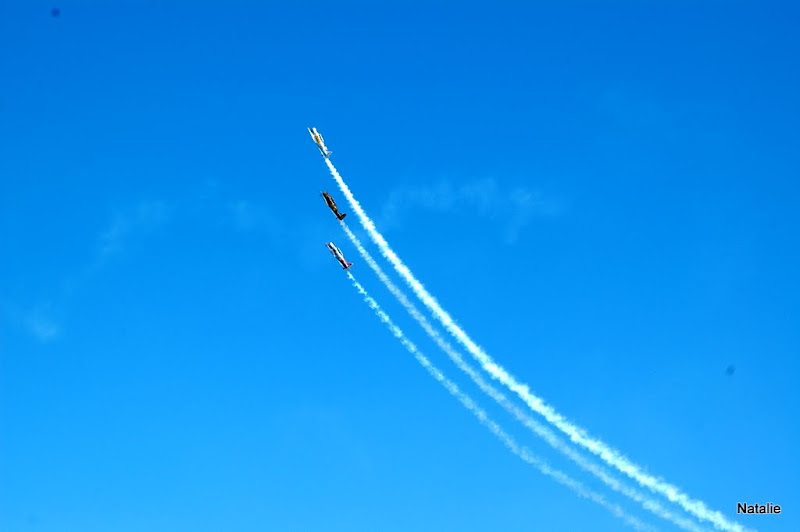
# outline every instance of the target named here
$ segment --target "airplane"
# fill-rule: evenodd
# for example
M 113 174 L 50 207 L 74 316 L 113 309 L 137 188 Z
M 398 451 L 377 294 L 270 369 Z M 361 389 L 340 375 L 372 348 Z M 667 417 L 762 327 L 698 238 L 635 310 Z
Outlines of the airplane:
M 320 150 L 323 157 L 325 158 L 329 158 L 333 151 L 328 150 L 321 135 L 316 128 L 307 128 L 312 138 L 317 145 Z
M 332 243 L 334 242 L 325 243 L 327 247 L 343 267 L 346 271 L 348 268 L 352 266 L 352 263 L 347 262 L 344 258 L 342 252 Z
M 334 213 L 338 220 L 342 220 L 346 217 L 346 213 L 339 213 L 337 206 L 335 202 L 331 196 L 326 192 L 322 192 L 321 194 L 324 198 L 328 206 Z

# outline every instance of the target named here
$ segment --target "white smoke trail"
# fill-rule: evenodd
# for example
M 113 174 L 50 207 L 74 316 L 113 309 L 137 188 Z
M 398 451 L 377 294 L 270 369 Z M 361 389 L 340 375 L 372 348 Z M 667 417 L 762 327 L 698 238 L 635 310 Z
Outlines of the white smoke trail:
M 390 247 L 385 239 L 377 230 L 374 223 L 367 215 L 331 162 L 326 157 L 325 161 L 332 175 L 351 206 L 358 216 L 361 223 L 383 255 L 393 266 L 423 303 L 449 332 L 479 361 L 483 369 L 519 396 L 530 408 L 544 417 L 547 421 L 561 430 L 575 443 L 585 448 L 642 485 L 664 496 L 698 518 L 710 522 L 718 529 L 736 532 L 743 532 L 749 530 L 738 523 L 730 521 L 718 511 L 711 510 L 704 502 L 692 499 L 678 487 L 648 473 L 619 452 L 572 423 L 537 396 L 531 392 L 528 386 L 519 382 L 479 347 L 458 325 L 416 278 Z
M 480 374 L 464 360 L 460 353 L 451 346 L 419 311 L 402 290 L 393 283 L 356 236 L 343 221 L 339 221 L 341 226 L 364 260 L 388 289 L 412 317 L 459 368 L 471 378 L 483 392 L 487 394 L 524 425 L 554 448 L 572 460 L 584 470 L 593 474 L 609 487 L 639 503 L 646 509 L 686 530 L 694 532 L 705 531 L 690 520 L 677 515 L 664 508 L 659 502 L 626 485 L 607 473 L 604 469 L 589 461 L 561 440 L 548 428 L 538 423 L 514 404 L 501 392 L 486 382 Z
M 580 496 L 588 499 L 602 506 L 637 530 L 655 530 L 651 525 L 644 523 L 635 517 L 629 515 L 617 505 L 608 502 L 599 494 L 590 490 L 561 471 L 552 468 L 540 459 L 529 452 L 527 448 L 522 447 L 482 410 L 469 396 L 464 393 L 424 356 L 412 342 L 406 338 L 401 329 L 394 324 L 390 318 L 348 270 L 347 275 L 356 289 L 363 297 L 365 301 L 392 333 L 428 372 L 433 377 L 469 410 L 513 453 L 548 476 L 570 489 Z

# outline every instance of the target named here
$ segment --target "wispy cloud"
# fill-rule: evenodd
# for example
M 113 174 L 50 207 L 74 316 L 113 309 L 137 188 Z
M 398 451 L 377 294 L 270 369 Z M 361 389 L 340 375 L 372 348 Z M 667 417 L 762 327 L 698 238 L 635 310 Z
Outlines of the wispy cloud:
M 169 216 L 172 208 L 166 202 L 150 200 L 140 202 L 114 212 L 104 229 L 98 231 L 91 257 L 86 265 L 61 280 L 61 286 L 48 296 L 48 299 L 32 305 L 28 304 L 7 306 L 3 312 L 5 319 L 11 322 L 17 328 L 25 331 L 37 340 L 45 343 L 57 340 L 63 330 L 62 323 L 55 318 L 57 311 L 87 283 L 93 275 L 106 266 L 110 257 L 124 249 L 128 242 L 143 234 L 150 233 L 162 227 Z
M 21 330 L 43 343 L 48 343 L 56 339 L 61 334 L 61 326 L 53 316 L 52 304 L 47 303 L 32 307 L 25 308 L 6 301 L 2 308 L 0 314 L 5 322 L 16 329 Z
M 599 119 L 596 140 L 605 149 L 616 148 L 629 152 L 633 143 L 637 146 L 634 154 L 627 153 L 627 158 L 646 149 L 664 152 L 663 156 L 675 158 L 674 150 L 688 144 L 697 144 L 704 147 L 727 144 L 730 140 L 727 126 L 731 112 L 723 100 L 716 99 L 690 98 L 673 96 L 668 99 L 655 92 L 652 87 L 633 82 L 619 81 L 597 89 L 595 110 Z M 609 153 L 613 158 L 618 156 L 617 151 Z
M 263 233 L 272 238 L 283 236 L 286 231 L 265 206 L 228 194 L 214 180 L 206 180 L 194 189 L 168 199 L 145 199 L 109 210 L 111 214 L 104 224 L 99 226 L 88 246 L 90 251 L 83 266 L 63 277 L 58 288 L 48 295 L 48 303 L 31 301 L 17 306 L 7 306 L 0 310 L 0 318 L 42 342 L 50 342 L 59 338 L 65 325 L 56 318 L 58 309 L 67 305 L 70 299 L 74 299 L 93 278 L 132 247 L 137 247 L 150 236 L 170 228 L 179 229 L 189 225 L 203 230 L 213 227 L 229 231 Z M 315 245 L 314 252 L 315 256 L 321 255 Z
M 25 326 L 30 333 L 41 342 L 48 342 L 53 340 L 60 334 L 60 326 L 47 316 L 39 311 L 34 311 L 25 317 Z
M 259 221 L 259 216 L 251 202 L 243 200 L 232 201 L 227 203 L 226 207 L 231 217 L 235 229 L 241 231 L 251 230 L 256 227 Z
M 272 237 L 277 237 L 283 235 L 287 232 L 287 228 L 267 209 L 265 205 L 242 199 L 227 201 L 224 205 L 224 211 L 223 216 L 225 224 L 231 226 L 235 231 L 244 232 L 249 232 L 253 231 L 266 234 Z
M 100 256 L 105 257 L 119 251 L 123 248 L 126 240 L 138 232 L 149 232 L 161 226 L 167 220 L 170 209 L 168 204 L 162 201 L 155 200 L 141 201 L 132 208 L 117 211 L 114 215 L 111 223 L 100 235 L 99 239 L 100 247 Z
M 455 184 L 448 180 L 442 180 L 430 185 L 403 186 L 393 189 L 383 207 L 380 218 L 381 226 L 388 228 L 398 227 L 404 217 L 416 210 L 422 210 L 440 213 L 474 213 L 481 217 L 497 221 L 502 228 L 505 242 L 509 244 L 515 243 L 523 229 L 537 216 L 551 216 L 559 213 L 560 208 L 554 201 L 546 199 L 539 192 L 523 186 L 503 186 L 494 178 L 483 178 Z

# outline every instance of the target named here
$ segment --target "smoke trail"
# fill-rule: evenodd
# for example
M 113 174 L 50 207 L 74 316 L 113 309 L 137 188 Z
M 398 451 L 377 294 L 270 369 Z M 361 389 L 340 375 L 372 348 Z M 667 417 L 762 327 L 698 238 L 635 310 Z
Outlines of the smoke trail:
M 519 382 L 479 347 L 457 324 L 413 275 L 410 270 L 393 251 L 386 240 L 377 230 L 373 222 L 367 215 L 331 162 L 326 157 L 325 161 L 332 175 L 351 206 L 358 216 L 361 223 L 383 255 L 393 266 L 423 303 L 449 332 L 460 342 L 491 376 L 516 393 L 528 406 L 566 434 L 575 443 L 582 446 L 609 464 L 635 480 L 641 485 L 661 494 L 687 511 L 700 519 L 711 522 L 716 528 L 727 531 L 742 532 L 749 530 L 739 524 L 728 520 L 718 511 L 711 510 L 704 502 L 692 499 L 677 487 L 644 471 L 626 457 L 600 440 L 592 437 L 584 430 L 579 428 L 530 391 L 528 386 Z
M 629 487 L 610 475 L 602 468 L 592 463 L 562 441 L 550 430 L 537 422 L 509 400 L 504 394 L 486 382 L 480 374 L 464 360 L 460 353 L 447 342 L 408 298 L 402 290 L 395 285 L 344 222 L 340 221 L 341 226 L 362 257 L 383 283 L 412 317 L 459 368 L 471 378 L 483 392 L 487 394 L 524 425 L 554 448 L 569 458 L 584 470 L 593 474 L 609 487 L 639 503 L 646 509 L 686 530 L 700 532 L 704 530 L 688 519 L 678 516 L 666 509 L 657 501 L 647 497 L 640 492 Z
M 558 470 L 554 469 L 522 447 L 495 422 L 467 395 L 460 390 L 456 384 L 451 381 L 435 366 L 417 348 L 392 321 L 349 271 L 347 275 L 356 289 L 363 297 L 365 301 L 392 333 L 429 373 L 433 377 L 469 410 L 499 439 L 508 447 L 510 451 L 546 475 L 572 490 L 580 496 L 591 500 L 607 509 L 613 514 L 637 530 L 655 530 L 653 527 L 626 513 L 617 505 L 608 502 L 599 494 L 590 490 L 577 481 Z

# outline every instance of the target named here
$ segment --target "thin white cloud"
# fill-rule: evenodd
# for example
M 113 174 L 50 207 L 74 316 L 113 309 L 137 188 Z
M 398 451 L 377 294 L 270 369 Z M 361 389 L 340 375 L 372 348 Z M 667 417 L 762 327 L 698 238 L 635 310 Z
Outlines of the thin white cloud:
M 244 231 L 251 230 L 256 227 L 259 217 L 252 203 L 245 200 L 230 201 L 226 205 L 233 222 L 235 230 Z
M 170 208 L 164 201 L 151 200 L 141 202 L 132 208 L 118 211 L 114 214 L 113 219 L 108 228 L 101 232 L 99 239 L 100 245 L 100 255 L 104 257 L 121 250 L 127 239 L 137 232 L 149 232 L 160 226 L 167 220 Z
M 57 323 L 47 316 L 38 311 L 34 311 L 25 318 L 25 325 L 27 330 L 38 340 L 42 342 L 48 342 L 52 341 L 60 334 L 61 328 Z
M 18 330 L 23 331 L 43 343 L 47 343 L 55 340 L 61 334 L 61 326 L 53 317 L 52 305 L 49 303 L 27 308 L 19 306 L 7 301 L 0 310 L 0 316 L 5 323 Z
M 76 272 L 62 280 L 60 290 L 56 293 L 50 295 L 51 300 L 31 305 L 22 305 L 18 307 L 7 307 L 4 311 L 5 317 L 17 327 L 25 331 L 41 342 L 52 342 L 62 334 L 63 326 L 54 317 L 58 308 L 63 306 L 66 300 L 74 295 L 99 270 L 105 266 L 110 256 L 124 249 L 129 240 L 143 233 L 149 233 L 161 227 L 167 219 L 171 209 L 164 201 L 143 201 L 124 209 L 121 209 L 114 213 L 111 220 L 104 230 L 100 231 L 95 244 L 94 256 L 88 264 Z
M 388 228 L 398 227 L 403 219 L 417 209 L 439 213 L 473 213 L 483 218 L 495 221 L 502 227 L 504 240 L 509 244 L 515 243 L 521 232 L 536 216 L 549 216 L 557 214 L 560 209 L 553 201 L 544 199 L 540 193 L 524 186 L 504 187 L 495 178 L 483 178 L 455 184 L 448 180 L 441 180 L 431 185 L 401 186 L 392 190 L 382 209 L 381 217 L 381 225 Z
M 287 228 L 268 210 L 264 204 L 260 204 L 252 201 L 241 199 L 228 201 L 223 206 L 223 223 L 232 227 L 235 231 L 244 232 L 254 231 L 268 234 L 272 237 L 277 237 L 287 233 Z
M 266 233 L 270 237 L 291 236 L 264 206 L 228 195 L 212 180 L 206 180 L 200 187 L 166 201 L 162 199 L 151 199 L 134 202 L 111 211 L 111 215 L 104 227 L 97 232 L 86 264 L 62 279 L 59 288 L 49 296 L 53 302 L 47 303 L 31 301 L 16 308 L 7 305 L 0 313 L 0 318 L 43 342 L 55 341 L 63 332 L 62 324 L 53 317 L 56 310 L 78 294 L 98 272 L 109 266 L 111 259 L 149 235 L 164 230 L 166 225 L 173 222 L 188 223 L 201 228 L 210 224 L 229 231 Z M 314 255 L 319 257 L 318 251 L 315 246 Z

